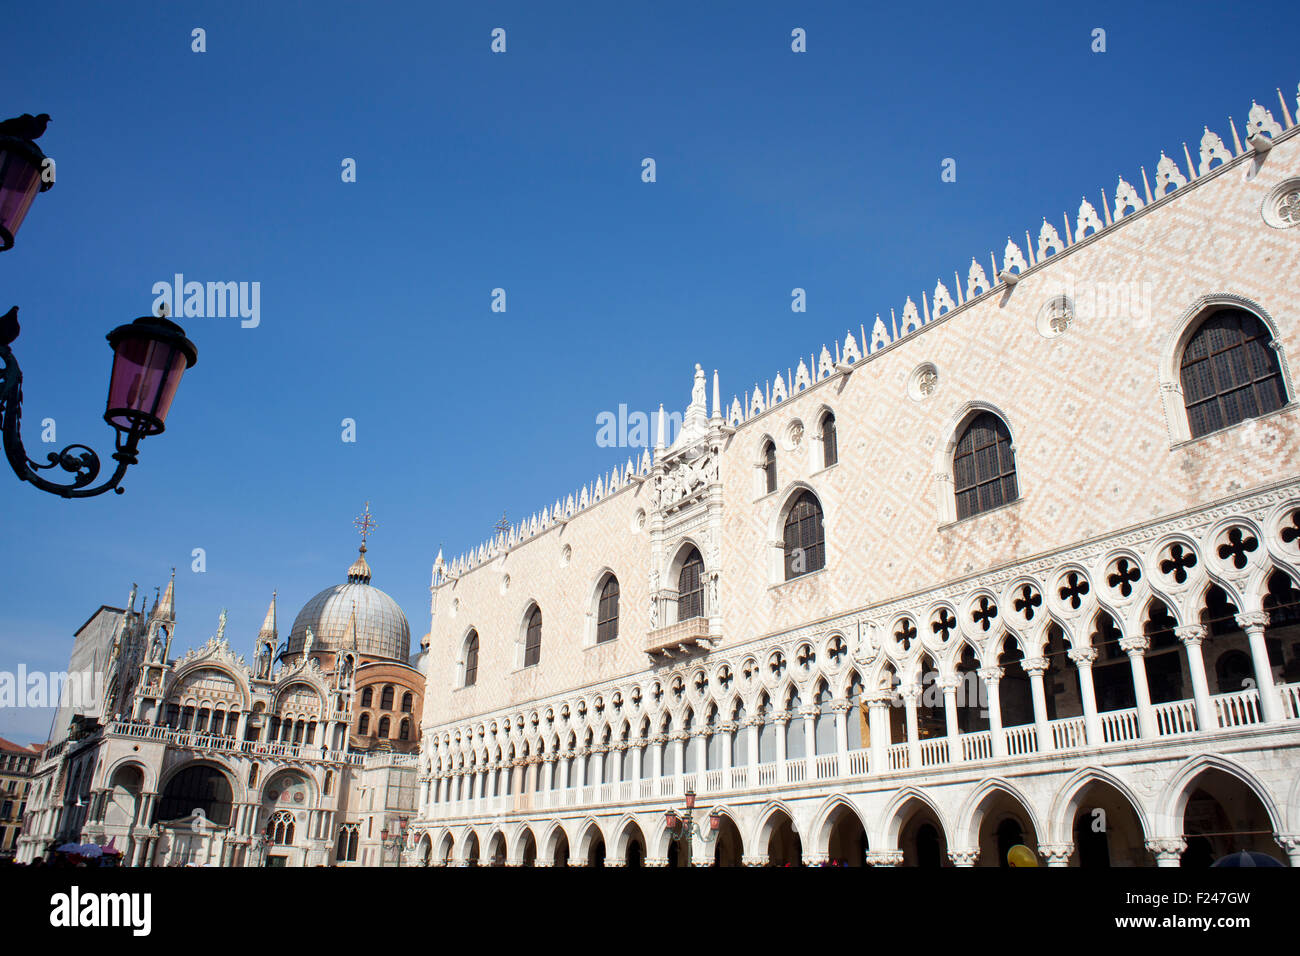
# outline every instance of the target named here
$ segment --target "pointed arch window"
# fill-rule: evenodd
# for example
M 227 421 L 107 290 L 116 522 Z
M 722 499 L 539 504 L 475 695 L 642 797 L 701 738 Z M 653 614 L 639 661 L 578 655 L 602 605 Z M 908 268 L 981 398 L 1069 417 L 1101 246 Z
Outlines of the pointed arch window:
M 1287 400 L 1276 349 L 1270 331 L 1258 317 L 1243 309 L 1229 308 L 1216 311 L 1203 321 L 1189 341 L 1182 355 L 1180 375 L 1191 434 L 1194 438 L 1274 411 L 1284 406 Z
M 539 607 L 534 607 L 528 618 L 525 635 L 524 658 L 523 666 L 528 667 L 539 663 L 542 633 L 542 613 Z
M 838 443 L 835 415 L 828 411 L 824 416 L 821 423 L 821 435 L 823 454 L 823 467 L 830 467 L 838 462 Z
M 770 439 L 763 445 L 762 456 L 762 465 L 764 476 L 765 492 L 770 493 L 775 492 L 777 488 L 777 472 L 776 449 L 775 443 Z
M 1001 418 L 990 412 L 981 412 L 969 423 L 957 443 L 952 463 L 958 520 L 991 510 L 1016 499 L 1018 490 L 1015 461 L 1009 431 Z
M 466 640 L 464 659 L 464 678 L 461 686 L 468 687 L 474 686 L 477 679 L 479 648 L 479 637 L 476 631 L 471 631 Z
M 678 580 L 678 621 L 704 616 L 704 604 L 703 561 L 698 549 L 692 548 L 681 568 Z
M 604 643 L 615 640 L 618 636 L 619 600 L 619 586 L 617 578 L 610 574 L 602 587 L 598 605 L 596 643 Z
M 790 580 L 805 574 L 822 569 L 825 565 L 825 550 L 823 514 L 820 504 L 813 493 L 805 490 L 798 495 L 791 506 L 784 525 L 784 550 L 785 580 Z
M 275 845 L 287 846 L 294 844 L 295 825 L 293 814 L 286 810 L 276 810 L 267 822 L 266 835 L 269 841 Z

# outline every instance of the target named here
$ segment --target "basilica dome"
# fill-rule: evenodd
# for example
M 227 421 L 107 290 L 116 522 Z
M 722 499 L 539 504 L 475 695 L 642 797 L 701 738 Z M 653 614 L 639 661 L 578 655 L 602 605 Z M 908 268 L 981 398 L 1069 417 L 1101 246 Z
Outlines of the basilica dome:
M 363 656 L 405 661 L 409 655 L 410 630 L 408 621 L 399 605 L 385 592 L 370 585 L 371 573 L 365 558 L 366 547 L 362 545 L 358 558 L 348 570 L 347 583 L 332 586 L 318 593 L 305 605 L 294 620 L 285 654 L 291 656 L 302 652 L 307 629 L 313 632 L 313 651 L 345 651 L 354 648 L 352 619 L 355 612 L 355 649 Z

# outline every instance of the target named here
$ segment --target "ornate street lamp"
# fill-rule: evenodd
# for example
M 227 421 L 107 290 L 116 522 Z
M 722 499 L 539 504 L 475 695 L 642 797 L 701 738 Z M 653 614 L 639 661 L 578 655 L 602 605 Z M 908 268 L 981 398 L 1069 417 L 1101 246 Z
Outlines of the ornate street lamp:
M 34 141 L 42 134 L 49 119 L 47 113 L 35 118 L 26 114 L 0 123 L 0 252 L 12 248 L 16 234 L 38 192 L 44 192 L 53 186 L 53 178 L 44 175 L 47 158 Z
M 716 809 L 710 812 L 707 832 L 703 831 L 693 819 L 696 803 L 696 795 L 693 789 L 685 793 L 686 809 L 684 813 L 679 815 L 677 811 L 670 808 L 665 813 L 665 823 L 673 840 L 682 842 L 688 868 L 693 865 L 692 846 L 692 838 L 697 839 L 706 844 L 712 843 L 718 838 L 721 821 L 721 813 Z
M 399 869 L 402 865 L 402 849 L 405 843 L 405 836 L 409 820 L 406 816 L 398 817 L 397 829 L 393 832 L 390 840 L 390 831 L 386 823 L 380 831 L 380 841 L 382 847 L 397 850 L 397 865 Z
M 42 490 L 67 498 L 91 497 L 112 490 L 121 495 L 120 483 L 127 469 L 137 462 L 137 446 L 143 438 L 161 433 L 184 371 L 196 363 L 198 352 L 181 327 L 162 316 L 146 316 L 115 329 L 106 337 L 114 352 L 105 419 L 115 430 L 114 472 L 107 481 L 90 488 L 102 469 L 98 455 L 86 445 L 73 444 L 56 453 L 48 453 L 44 464 L 28 458 L 21 438 L 22 372 L 10 346 L 20 333 L 16 306 L 0 317 L 0 426 L 5 454 L 17 476 Z M 11 248 L 16 234 L 36 194 L 53 184 L 41 175 L 45 157 L 32 140 L 42 134 L 49 116 L 25 116 L 0 122 L 0 251 Z M 37 473 L 57 466 L 74 477 L 69 483 L 52 482 Z

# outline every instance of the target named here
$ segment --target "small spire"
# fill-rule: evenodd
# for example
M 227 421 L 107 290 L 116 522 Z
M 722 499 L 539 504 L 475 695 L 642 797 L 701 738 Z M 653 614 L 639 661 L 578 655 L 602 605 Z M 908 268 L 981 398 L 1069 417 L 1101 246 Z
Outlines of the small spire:
M 720 395 L 719 371 L 715 369 L 713 374 L 712 395 L 712 401 L 713 411 L 712 418 L 715 420 L 721 420 L 723 416 L 722 411 Z
M 175 619 L 174 600 L 174 590 L 175 570 L 173 566 L 170 580 L 164 592 L 156 614 L 157 620 L 174 623 Z
M 278 636 L 276 616 L 276 600 L 277 592 L 273 590 L 273 595 L 263 624 L 258 635 L 259 641 L 267 639 L 273 642 L 277 641 Z

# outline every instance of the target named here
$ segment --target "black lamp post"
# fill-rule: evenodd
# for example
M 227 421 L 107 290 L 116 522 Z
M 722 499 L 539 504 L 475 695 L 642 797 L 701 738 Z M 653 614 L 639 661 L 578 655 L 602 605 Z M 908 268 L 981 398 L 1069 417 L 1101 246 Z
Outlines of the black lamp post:
M 43 464 L 28 458 L 21 438 L 22 372 L 10 347 L 20 333 L 16 306 L 0 318 L 0 426 L 5 454 L 17 476 L 42 490 L 67 498 L 92 497 L 112 489 L 121 495 L 120 483 L 127 469 L 137 462 L 137 446 L 144 437 L 160 434 L 184 371 L 196 363 L 197 351 L 180 326 L 162 317 L 145 316 L 113 330 L 107 337 L 114 354 L 105 419 L 115 430 L 114 473 L 105 482 L 91 488 L 101 469 L 99 456 L 86 445 L 73 444 L 56 453 L 48 453 Z M 38 192 L 46 191 L 54 183 L 42 175 L 46 157 L 33 140 L 42 134 L 49 116 L 33 117 L 26 115 L 0 123 L 0 252 L 12 248 L 15 236 Z M 52 482 L 37 473 L 57 466 L 74 477 L 69 483 Z
M 718 837 L 722 817 L 717 809 L 710 812 L 707 832 L 701 830 L 698 824 L 693 821 L 696 802 L 696 794 L 692 789 L 685 793 L 686 807 L 684 814 L 679 815 L 676 810 L 670 809 L 665 812 L 665 823 L 673 840 L 682 842 L 686 858 L 686 867 L 693 866 L 692 845 L 693 836 L 706 844 L 714 842 Z
M 386 824 L 380 832 L 381 846 L 397 850 L 397 865 L 400 869 L 402 865 L 402 851 L 406 838 L 406 832 L 409 821 L 407 817 L 403 816 L 398 818 L 397 829 L 393 832 L 390 840 L 390 830 Z

